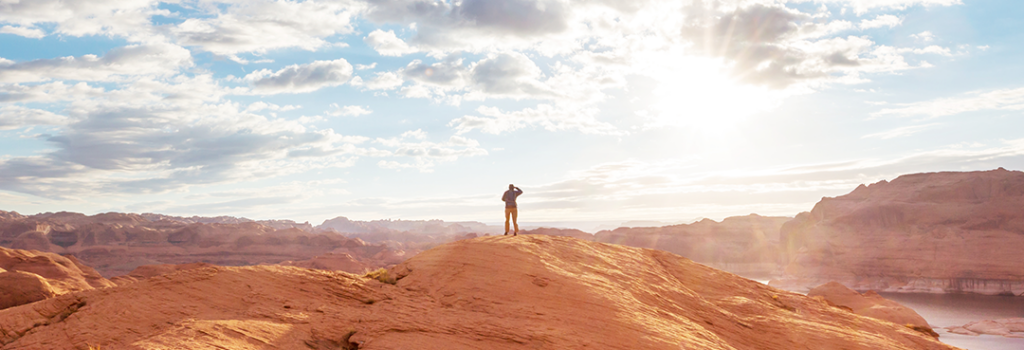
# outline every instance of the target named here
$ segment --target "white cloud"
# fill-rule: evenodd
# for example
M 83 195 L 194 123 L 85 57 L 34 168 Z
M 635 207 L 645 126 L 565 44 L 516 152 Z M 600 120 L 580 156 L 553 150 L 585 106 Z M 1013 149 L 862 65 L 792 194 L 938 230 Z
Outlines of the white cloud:
M 360 64 L 356 64 L 355 67 L 356 70 L 365 70 L 374 69 L 378 63 L 374 62 L 368 65 Z
M 297 1 L 281 1 L 259 0 L 239 2 L 225 1 L 200 1 L 197 9 L 205 10 L 213 17 L 190 18 L 171 28 L 170 32 L 181 45 L 190 46 L 216 54 L 230 57 L 236 54 L 250 52 L 260 53 L 275 49 L 294 48 L 313 50 L 330 45 L 325 39 L 340 34 L 348 34 L 354 31 L 351 20 L 361 7 L 355 2 Z
M 410 46 L 395 35 L 393 31 L 387 31 L 387 32 L 377 29 L 364 38 L 364 41 L 381 55 L 386 56 L 402 56 L 407 54 L 414 53 L 419 50 Z
M 934 41 L 935 37 L 935 35 L 929 31 L 923 31 L 923 32 L 916 34 L 911 34 L 910 37 L 925 42 L 929 42 Z
M 71 86 L 61 81 L 54 82 L 28 85 L 14 84 L 0 84 L 0 103 L 5 102 L 11 103 L 16 102 L 46 102 L 71 101 L 78 100 L 82 98 L 98 96 L 104 92 L 104 89 L 97 87 L 93 87 L 84 82 L 80 82 Z
M 886 27 L 893 28 L 900 25 L 902 23 L 902 19 L 896 16 L 892 15 L 878 15 L 872 20 L 862 20 L 859 26 L 862 29 L 866 29 Z
M 967 93 L 959 97 L 943 98 L 913 103 L 900 104 L 895 108 L 888 108 L 872 113 L 873 117 L 889 116 L 902 117 L 921 116 L 927 118 L 934 118 L 978 111 L 991 110 L 1019 111 L 1024 109 L 1024 87 L 1015 89 L 1008 89 L 988 91 L 975 91 Z
M 169 11 L 157 9 L 158 1 L 150 0 L 102 0 L 80 1 L 45 0 L 33 0 L 31 1 L 5 1 L 0 4 L 0 22 L 15 24 L 23 28 L 29 28 L 39 25 L 55 24 L 53 32 L 78 37 L 90 35 L 107 35 L 124 37 L 136 42 L 152 39 L 155 35 L 150 17 L 157 14 L 169 14 Z M 34 30 L 28 29 L 32 32 L 23 32 L 32 35 L 47 34 L 38 29 Z
M 862 136 L 862 138 L 866 138 L 889 139 L 909 136 L 942 124 L 938 123 L 929 123 L 931 124 L 916 125 L 901 127 L 876 133 L 874 133 Z
M 554 0 L 513 0 L 496 2 L 488 0 L 471 0 L 456 2 L 439 2 L 416 0 L 371 0 L 367 15 L 373 21 L 384 22 L 416 23 L 417 34 L 410 40 L 414 45 L 443 50 L 467 47 L 480 47 L 503 41 L 514 40 L 525 37 L 538 37 L 565 31 L 568 26 L 567 21 L 570 14 L 570 7 L 566 2 Z
M 11 130 L 29 126 L 42 125 L 64 125 L 68 123 L 69 118 L 48 111 L 8 105 L 0 108 L 0 130 Z
M 330 130 L 309 130 L 297 122 L 263 117 L 240 110 L 238 105 L 221 99 L 229 90 L 215 86 L 206 78 L 177 79 L 173 82 L 138 81 L 121 89 L 106 91 L 96 96 L 81 96 L 67 107 L 64 116 L 12 107 L 5 107 L 3 117 L 5 124 L 63 124 L 57 132 L 43 139 L 51 148 L 37 156 L 0 159 L 0 189 L 37 195 L 48 198 L 68 198 L 101 194 L 130 193 L 160 193 L 197 185 L 267 178 L 318 168 L 331 167 L 367 152 L 355 146 L 367 138 L 339 135 Z
M 567 130 L 575 130 L 589 134 L 624 134 L 611 124 L 596 120 L 595 115 L 597 110 L 593 108 L 578 108 L 578 106 L 554 106 L 547 104 L 542 104 L 534 108 L 527 108 L 519 111 L 509 112 L 504 112 L 495 107 L 479 107 L 476 112 L 484 116 L 467 115 L 453 120 L 447 125 L 455 128 L 458 134 L 462 134 L 475 130 L 491 134 L 499 134 L 513 131 L 530 126 L 541 126 L 550 131 Z
M 372 111 L 362 106 L 348 105 L 350 106 L 340 106 L 336 104 L 331 104 L 331 109 L 327 113 L 328 115 L 337 116 L 354 116 L 367 115 L 372 113 Z
M 243 78 L 252 85 L 254 92 L 264 94 L 301 93 L 314 91 L 326 87 L 337 86 L 346 83 L 352 76 L 353 68 L 344 58 L 331 61 L 315 61 L 309 64 L 291 65 L 275 72 L 268 69 L 264 69 L 251 73 Z
M 936 45 L 931 45 L 924 48 L 904 48 L 899 50 L 899 52 L 910 52 L 916 54 L 934 54 L 944 56 L 952 56 L 950 49 L 941 47 Z
M 112 49 L 101 57 L 93 55 L 85 55 L 77 57 L 65 57 L 53 59 L 41 59 L 0 65 L 0 82 L 12 83 L 46 81 L 56 79 L 94 81 L 116 80 L 122 77 L 135 76 L 167 76 L 177 74 L 179 69 L 193 66 L 192 58 L 189 51 L 178 46 L 167 44 L 153 44 L 151 45 L 133 45 Z
M 422 172 L 431 172 L 436 163 L 454 161 L 461 157 L 483 156 L 489 154 L 486 150 L 480 147 L 477 141 L 456 135 L 443 142 L 434 142 L 426 141 L 428 133 L 418 129 L 405 132 L 401 136 L 393 138 L 378 138 L 373 142 L 395 149 L 389 153 L 393 157 L 406 158 L 410 161 L 396 161 L 382 160 L 377 163 L 379 167 L 387 169 L 397 169 L 414 168 Z
M 42 38 L 46 36 L 45 32 L 37 28 L 32 28 L 17 26 L 10 26 L 6 26 L 0 27 L 0 33 L 7 34 L 11 34 L 20 36 L 24 37 L 37 39 Z
M 245 110 L 245 112 L 257 112 L 265 110 L 274 111 L 288 111 L 298 109 L 302 106 L 288 105 L 282 106 L 275 104 L 261 101 L 257 101 L 249 105 Z
M 880 9 L 902 10 L 914 6 L 949 6 L 962 4 L 962 0 L 818 0 L 815 2 L 830 3 L 834 3 L 851 6 L 856 13 L 861 14 L 871 10 Z
M 866 37 L 855 36 L 826 38 L 820 37 L 831 33 L 821 29 L 820 20 L 808 14 L 779 5 L 767 5 L 755 4 L 744 7 L 714 7 L 718 3 L 713 1 L 709 3 L 696 3 L 689 11 L 703 16 L 694 15 L 683 28 L 684 37 L 696 44 L 696 48 L 707 55 L 721 57 L 734 63 L 733 74 L 748 83 L 779 88 L 803 85 L 814 86 L 829 82 L 861 82 L 860 72 L 889 72 L 910 68 L 896 52 L 887 52 Z
M 380 72 L 375 74 L 375 76 L 369 80 L 364 80 L 360 77 L 353 78 L 351 85 L 365 88 L 371 90 L 390 90 L 398 87 L 403 84 L 403 80 L 395 72 Z

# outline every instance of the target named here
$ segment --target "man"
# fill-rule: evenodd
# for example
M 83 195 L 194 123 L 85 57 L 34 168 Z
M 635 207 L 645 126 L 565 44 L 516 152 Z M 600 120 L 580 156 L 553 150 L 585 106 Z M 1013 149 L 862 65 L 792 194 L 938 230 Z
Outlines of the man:
M 512 236 L 516 236 L 518 232 L 516 198 L 524 192 L 513 184 L 509 184 L 509 190 L 503 193 L 502 199 L 505 203 L 505 235 L 507 235 L 509 231 L 509 221 L 510 215 L 515 229 Z

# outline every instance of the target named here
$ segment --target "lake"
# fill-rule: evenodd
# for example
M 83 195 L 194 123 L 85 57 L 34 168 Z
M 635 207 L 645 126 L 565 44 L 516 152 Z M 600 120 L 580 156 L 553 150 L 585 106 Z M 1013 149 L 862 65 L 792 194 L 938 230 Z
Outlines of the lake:
M 884 297 L 900 303 L 913 309 L 926 319 L 929 323 L 940 335 L 940 341 L 951 345 L 970 350 L 1019 350 L 1024 349 L 1024 339 L 1007 338 L 999 336 L 984 335 L 976 336 L 957 335 L 946 332 L 942 327 L 953 326 L 961 326 L 972 321 L 1017 317 L 1024 317 L 1024 297 L 1002 296 L 990 296 L 967 294 L 915 294 L 893 293 L 878 293 Z

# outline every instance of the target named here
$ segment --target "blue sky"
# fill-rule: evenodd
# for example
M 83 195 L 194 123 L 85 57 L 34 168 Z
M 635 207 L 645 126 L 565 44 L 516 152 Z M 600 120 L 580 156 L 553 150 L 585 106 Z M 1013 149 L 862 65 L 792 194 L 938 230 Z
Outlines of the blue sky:
M 29 213 L 66 210 L 91 214 L 112 211 L 299 220 L 317 224 L 331 217 L 500 221 L 502 192 L 510 182 L 523 188 L 521 219 L 526 222 L 673 221 L 749 214 L 790 215 L 811 209 L 820 197 L 842 195 L 859 185 L 914 172 L 1024 169 L 1024 72 L 1022 55 L 1024 4 L 1012 1 L 928 0 L 563 1 L 555 0 L 148 1 L 40 1 L 0 2 L 0 209 Z

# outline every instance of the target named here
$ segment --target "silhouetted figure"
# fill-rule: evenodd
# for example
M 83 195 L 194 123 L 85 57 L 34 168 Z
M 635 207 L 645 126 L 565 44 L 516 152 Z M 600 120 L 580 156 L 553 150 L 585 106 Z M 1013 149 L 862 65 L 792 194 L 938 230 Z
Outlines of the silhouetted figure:
M 510 216 L 515 229 L 512 235 L 516 236 L 518 232 L 517 215 L 517 209 L 516 198 L 524 192 L 522 190 L 510 183 L 508 191 L 504 192 L 502 199 L 505 203 L 505 235 L 509 234 L 509 220 Z

